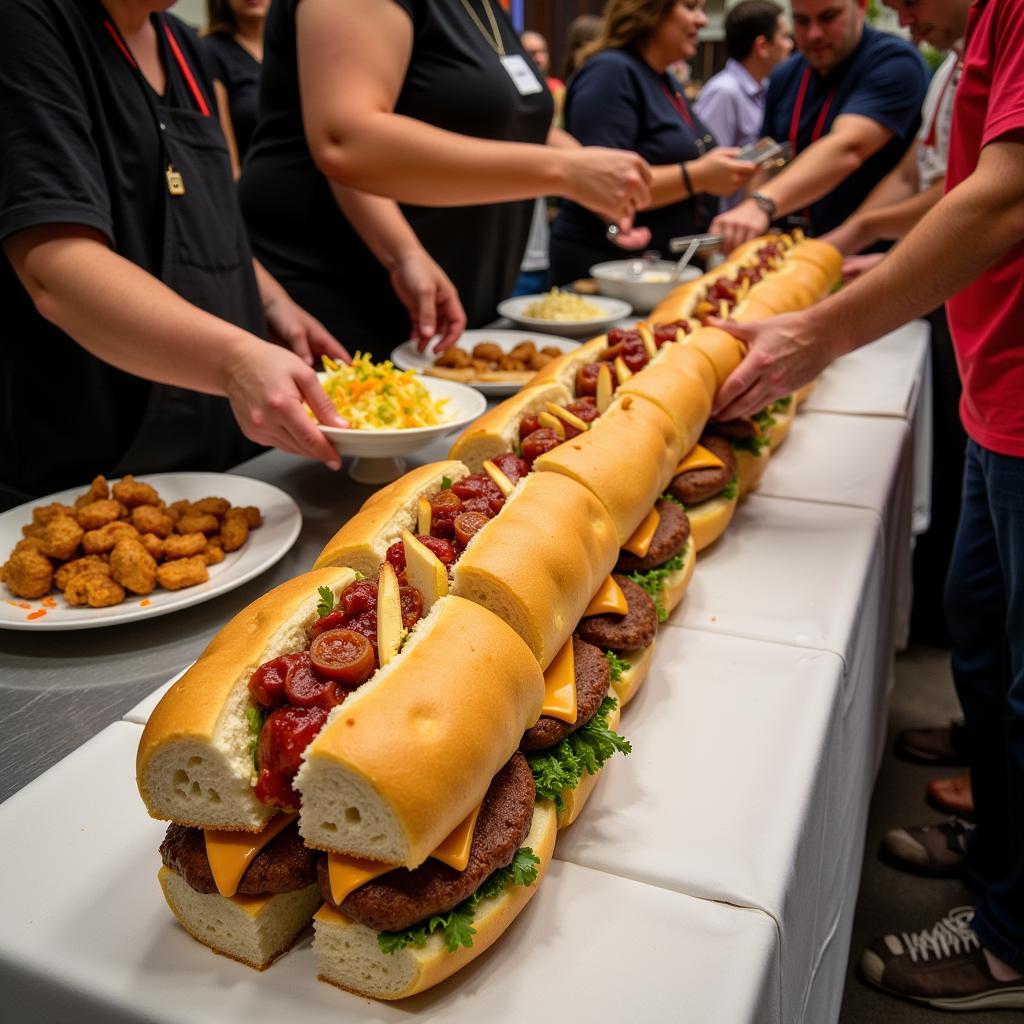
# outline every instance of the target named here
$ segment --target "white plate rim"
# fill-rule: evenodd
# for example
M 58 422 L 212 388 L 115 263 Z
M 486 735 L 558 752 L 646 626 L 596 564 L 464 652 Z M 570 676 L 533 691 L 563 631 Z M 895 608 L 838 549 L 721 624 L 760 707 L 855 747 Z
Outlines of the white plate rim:
M 302 526 L 302 516 L 298 504 L 280 488 L 261 480 L 238 474 L 202 472 L 174 472 L 139 475 L 135 479 L 153 484 L 165 499 L 168 485 L 173 495 L 177 484 L 190 490 L 194 501 L 211 494 L 221 495 L 236 503 L 230 494 L 232 481 L 244 481 L 244 487 L 254 487 L 266 497 L 243 503 L 257 505 L 264 515 L 264 525 L 254 532 L 243 548 L 228 555 L 219 566 L 211 566 L 211 578 L 207 583 L 177 591 L 154 590 L 158 601 L 144 607 L 138 603 L 146 598 L 133 594 L 120 604 L 103 609 L 74 608 L 64 605 L 59 592 L 53 591 L 48 596 L 57 598 L 60 612 L 76 616 L 72 620 L 52 617 L 52 611 L 36 620 L 25 619 L 26 610 L 19 605 L 28 602 L 35 611 L 43 607 L 41 598 L 30 601 L 15 597 L 0 583 L 0 629 L 35 631 L 65 631 L 107 627 L 164 615 L 210 600 L 243 585 L 281 560 L 298 539 Z M 10 531 L 10 537 L 21 537 L 20 527 L 31 521 L 33 507 L 57 501 L 68 504 L 89 487 L 87 483 L 27 502 L 0 514 L 0 536 Z M 276 531 L 284 531 L 267 550 L 261 552 L 261 535 L 268 525 L 267 512 L 273 506 Z M 256 560 L 243 568 L 227 562 L 235 555 L 258 554 Z M 0 541 L 0 557 L 7 558 L 16 541 Z M 9 602 L 19 602 L 14 608 Z
M 544 294 L 518 296 L 504 300 L 497 306 L 499 315 L 519 323 L 533 327 L 537 325 L 562 325 L 564 329 L 575 331 L 583 331 L 589 328 L 602 326 L 630 316 L 633 310 L 631 304 L 623 300 L 603 295 L 583 296 L 588 302 L 605 307 L 607 311 L 604 316 L 584 320 L 562 321 L 543 320 L 527 316 L 520 311 L 523 305 L 546 298 Z
M 491 329 L 481 328 L 464 331 L 455 344 L 459 345 L 466 339 L 471 345 L 491 340 L 508 352 L 517 344 L 527 340 L 534 341 L 541 347 L 548 344 L 561 348 L 565 352 L 574 351 L 581 344 L 580 340 L 533 330 L 529 328 L 517 329 L 500 328 Z M 425 367 L 433 364 L 435 357 L 430 351 L 419 353 L 415 347 L 415 341 L 409 340 L 396 347 L 389 356 L 396 367 L 422 372 Z M 504 382 L 466 381 L 461 383 L 486 395 L 511 395 L 527 385 Z

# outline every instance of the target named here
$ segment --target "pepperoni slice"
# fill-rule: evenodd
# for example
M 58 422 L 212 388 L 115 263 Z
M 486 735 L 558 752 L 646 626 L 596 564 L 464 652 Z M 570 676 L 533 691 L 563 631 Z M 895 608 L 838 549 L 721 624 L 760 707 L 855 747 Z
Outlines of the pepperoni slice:
M 522 450 L 524 460 L 532 466 L 535 459 L 545 452 L 549 451 L 558 446 L 561 442 L 554 430 L 547 428 L 541 428 L 532 433 L 523 441 Z
M 467 545 L 474 535 L 489 522 L 489 517 L 480 512 L 463 512 L 455 519 L 454 524 L 456 539 L 463 546 Z
M 417 539 L 435 555 L 446 567 L 454 564 L 456 557 L 456 552 L 455 548 L 449 541 L 431 536 L 417 535 Z
M 529 473 L 529 468 L 525 461 L 510 451 L 497 456 L 492 460 L 496 467 L 501 470 L 513 485 Z
M 374 650 L 366 636 L 352 629 L 333 629 L 321 634 L 313 641 L 309 653 L 312 667 L 337 691 L 334 680 L 348 688 L 355 688 L 368 679 L 375 670 Z
M 331 678 L 325 678 L 316 670 L 308 651 L 294 656 L 284 681 L 284 693 L 288 703 L 297 708 L 320 708 L 328 710 L 343 700 L 343 695 L 339 695 L 337 686 Z M 314 645 L 320 642 L 324 636 L 334 634 L 333 630 L 322 634 L 314 640 Z
M 342 610 L 348 619 L 371 610 L 375 611 L 377 600 L 377 586 L 376 581 L 362 580 L 351 584 L 342 592 L 341 597 Z
M 284 685 L 286 676 L 294 655 L 284 655 L 262 664 L 251 676 L 248 685 L 250 695 L 255 703 L 264 709 L 273 709 L 285 701 Z
M 422 614 L 423 601 L 420 592 L 411 586 L 400 586 L 400 599 L 403 627 L 409 629 L 421 618 Z
M 311 638 L 315 637 L 326 630 L 337 628 L 345 625 L 346 614 L 342 608 L 331 612 L 317 620 L 311 628 L 310 633 Z

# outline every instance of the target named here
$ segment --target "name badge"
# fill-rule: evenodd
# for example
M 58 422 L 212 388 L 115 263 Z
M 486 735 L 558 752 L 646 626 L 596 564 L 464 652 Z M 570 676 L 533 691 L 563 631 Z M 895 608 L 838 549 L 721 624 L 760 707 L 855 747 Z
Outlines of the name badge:
M 500 56 L 500 61 L 520 94 L 524 96 L 542 92 L 543 87 L 532 67 L 527 62 L 523 56 L 517 54 Z

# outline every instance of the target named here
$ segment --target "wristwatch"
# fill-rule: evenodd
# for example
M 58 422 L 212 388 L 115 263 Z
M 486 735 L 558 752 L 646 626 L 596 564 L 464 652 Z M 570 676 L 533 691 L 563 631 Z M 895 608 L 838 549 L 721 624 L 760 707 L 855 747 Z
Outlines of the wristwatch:
M 768 218 L 770 223 L 775 219 L 777 207 L 775 202 L 768 196 L 758 191 L 750 192 L 749 198 L 753 200 L 762 212 L 764 212 Z

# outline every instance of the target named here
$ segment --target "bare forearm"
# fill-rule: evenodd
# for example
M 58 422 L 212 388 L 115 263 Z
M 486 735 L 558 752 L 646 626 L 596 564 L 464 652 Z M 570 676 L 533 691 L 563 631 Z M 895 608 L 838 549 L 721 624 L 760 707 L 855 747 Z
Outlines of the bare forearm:
M 404 255 L 423 249 L 421 244 L 396 203 L 392 200 L 353 189 L 331 182 L 331 190 L 337 203 L 360 237 L 381 264 L 390 270 Z
M 863 248 L 880 240 L 894 240 L 903 238 L 940 200 L 944 193 L 944 182 L 940 180 L 930 188 L 894 203 L 868 211 L 863 220 Z
M 680 164 L 670 164 L 651 168 L 653 178 L 651 191 L 652 197 L 650 208 L 658 208 L 690 197 L 685 185 Z M 699 193 L 700 185 L 694 179 L 694 187 Z
M 553 125 L 549 131 L 547 139 L 547 144 L 555 148 L 562 149 L 577 149 L 582 146 L 576 138 L 563 129 Z
M 812 203 L 828 193 L 859 166 L 859 159 L 841 138 L 830 135 L 817 141 L 782 172 L 759 190 L 775 202 L 777 216 L 783 216 Z

